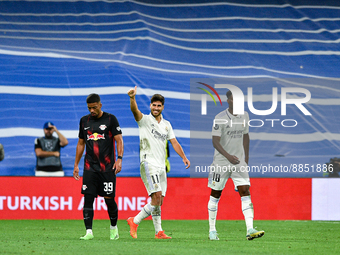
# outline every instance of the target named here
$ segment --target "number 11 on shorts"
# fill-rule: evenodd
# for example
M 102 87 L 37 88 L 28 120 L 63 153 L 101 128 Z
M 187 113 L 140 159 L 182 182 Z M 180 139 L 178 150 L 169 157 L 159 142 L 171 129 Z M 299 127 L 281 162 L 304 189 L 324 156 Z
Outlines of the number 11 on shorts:
M 156 173 L 156 175 L 151 175 L 151 177 L 153 184 L 159 184 L 159 177 Z

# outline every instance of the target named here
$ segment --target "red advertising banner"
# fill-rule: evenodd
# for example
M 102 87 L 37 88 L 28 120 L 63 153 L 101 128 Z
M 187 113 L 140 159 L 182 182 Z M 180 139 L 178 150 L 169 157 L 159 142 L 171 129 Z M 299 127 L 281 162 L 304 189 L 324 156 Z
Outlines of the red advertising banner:
M 80 192 L 82 183 L 70 177 L 0 177 L 0 219 L 82 219 L 83 196 Z M 255 212 L 255 219 L 274 220 L 311 220 L 311 179 L 255 178 L 251 181 L 251 194 Z M 207 205 L 210 193 L 206 179 L 182 178 L 168 178 L 168 191 L 162 207 L 162 219 L 208 219 Z M 126 219 L 137 214 L 149 200 L 143 184 L 140 178 L 126 177 L 117 177 L 116 200 L 119 211 L 119 219 Z M 217 219 L 243 219 L 240 198 L 237 192 L 233 191 L 233 185 L 231 180 L 223 191 L 219 206 Z M 108 219 L 104 198 L 98 197 L 94 203 L 95 213 L 95 219 Z

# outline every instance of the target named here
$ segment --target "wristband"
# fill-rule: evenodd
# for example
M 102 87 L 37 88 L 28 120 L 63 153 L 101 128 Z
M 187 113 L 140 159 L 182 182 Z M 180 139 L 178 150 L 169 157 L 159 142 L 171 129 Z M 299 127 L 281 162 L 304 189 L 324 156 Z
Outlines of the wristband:
M 123 157 L 122 156 L 118 156 L 118 159 L 123 159 Z

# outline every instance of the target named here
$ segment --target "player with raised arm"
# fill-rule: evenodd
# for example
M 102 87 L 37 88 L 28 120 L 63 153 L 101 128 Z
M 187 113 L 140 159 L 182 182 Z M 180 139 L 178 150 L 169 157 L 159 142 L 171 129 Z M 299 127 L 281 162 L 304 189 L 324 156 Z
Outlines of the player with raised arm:
M 134 217 L 130 217 L 127 221 L 130 227 L 130 234 L 133 238 L 137 238 L 137 228 L 141 221 L 151 215 L 155 229 L 155 239 L 171 239 L 171 237 L 165 234 L 161 226 L 161 209 L 167 188 L 167 180 L 165 167 L 166 155 L 166 141 L 169 140 L 177 154 L 182 158 L 186 168 L 190 168 L 190 162 L 187 158 L 181 146 L 178 142 L 175 136 L 171 125 L 169 121 L 165 120 L 161 114 L 164 108 L 164 97 L 159 94 L 152 95 L 150 106 L 151 113 L 147 115 L 142 114 L 137 105 L 135 97 L 137 93 L 137 86 L 127 92 L 130 98 L 130 108 L 139 127 L 140 143 L 140 169 L 141 177 L 145 186 L 149 196 L 151 196 L 151 202 L 145 205 L 143 209 Z
M 229 177 L 232 178 L 235 188 L 238 191 L 241 198 L 241 205 L 247 229 L 246 239 L 250 240 L 264 236 L 264 231 L 259 231 L 253 228 L 253 224 L 254 212 L 249 190 L 250 186 L 249 174 L 246 170 L 249 158 L 249 145 L 250 141 L 249 134 L 249 127 L 248 123 L 249 119 L 248 113 L 244 111 L 244 115 L 233 115 L 233 97 L 231 91 L 227 91 L 227 101 L 230 107 L 216 115 L 214 122 L 215 124 L 212 129 L 212 140 L 215 150 L 213 162 L 210 168 L 215 170 L 209 172 L 208 186 L 211 190 L 210 199 L 208 203 L 209 225 L 209 240 L 219 240 L 216 228 L 216 219 L 219 199 Z

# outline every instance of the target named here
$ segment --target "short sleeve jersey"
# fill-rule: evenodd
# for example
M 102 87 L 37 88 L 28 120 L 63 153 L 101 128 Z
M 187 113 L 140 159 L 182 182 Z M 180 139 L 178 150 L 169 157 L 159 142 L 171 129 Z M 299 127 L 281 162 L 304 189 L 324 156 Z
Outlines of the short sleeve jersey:
M 105 172 L 106 171 L 111 171 L 115 161 L 115 141 L 114 136 L 117 135 L 122 134 L 122 132 L 117 119 L 115 116 L 109 113 L 103 112 L 103 115 L 99 118 L 92 117 L 90 114 L 82 117 L 80 121 L 79 128 L 79 133 L 78 137 L 85 140 L 86 146 L 85 162 L 84 166 L 84 170 L 97 171 Z
M 215 116 L 214 124 L 212 130 L 212 136 L 216 136 L 221 137 L 220 142 L 225 151 L 229 153 L 230 155 L 234 155 L 239 158 L 242 163 L 244 160 L 243 135 L 249 133 L 249 126 L 248 124 L 249 120 L 249 116 L 247 112 L 244 112 L 244 115 L 239 115 L 235 116 L 230 113 L 228 109 L 221 112 Z M 221 154 L 215 149 L 214 158 L 214 163 L 219 165 L 230 164 L 230 162 Z
M 140 143 L 140 158 L 141 162 L 146 161 L 150 164 L 159 167 L 165 168 L 166 154 L 166 141 L 175 138 L 175 136 L 170 122 L 166 120 L 162 117 L 161 121 L 159 123 L 151 113 L 148 115 L 143 115 L 142 119 L 137 122 L 139 127 Z

